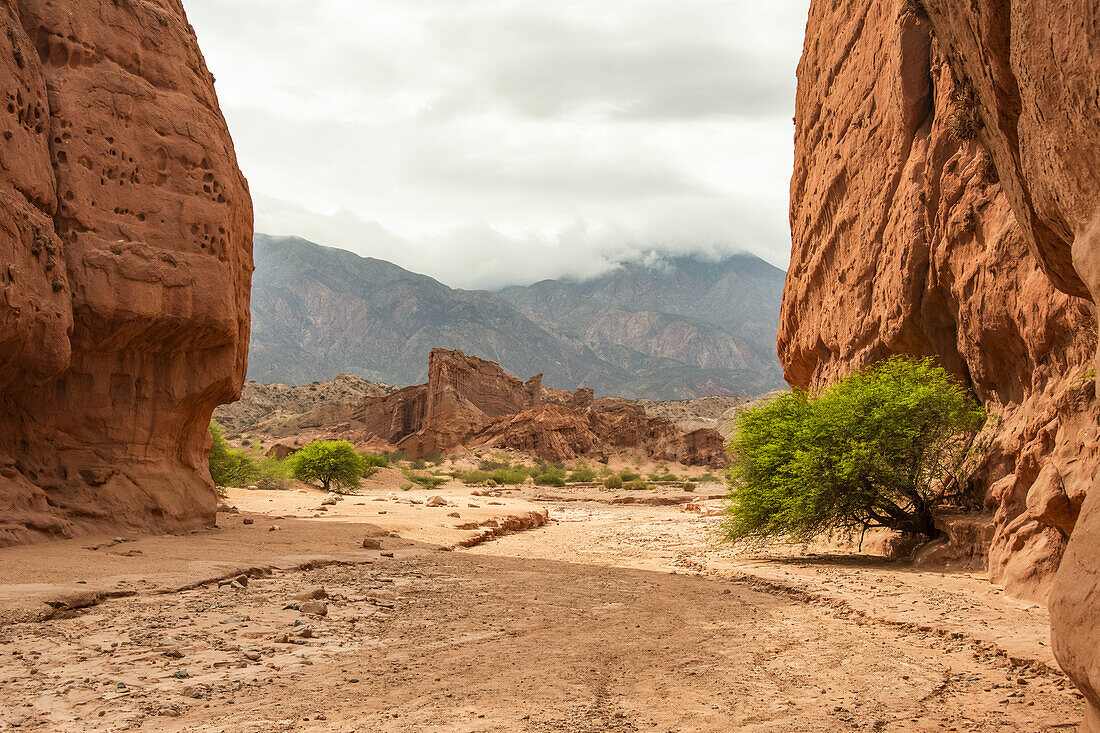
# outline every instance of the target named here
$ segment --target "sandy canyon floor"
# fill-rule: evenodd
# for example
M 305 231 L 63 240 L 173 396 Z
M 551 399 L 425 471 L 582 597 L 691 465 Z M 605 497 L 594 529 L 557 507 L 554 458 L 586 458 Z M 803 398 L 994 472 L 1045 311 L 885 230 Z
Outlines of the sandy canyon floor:
M 363 492 L 320 510 L 323 493 L 233 491 L 228 501 L 241 511 L 219 514 L 219 527 L 180 537 L 121 537 L 0 550 L 0 729 L 55 731 L 441 731 L 1022 731 L 1073 730 L 1082 713 L 1081 700 L 1053 664 L 1044 608 L 1007 598 L 978 574 L 919 571 L 865 555 L 740 552 L 714 543 L 716 519 L 670 506 L 610 503 L 639 497 L 588 490 L 526 488 L 485 497 L 455 482 L 433 492 L 396 490 L 381 476 Z M 642 492 L 648 501 L 686 501 L 677 489 Z M 550 520 L 542 526 L 493 538 L 494 524 L 521 528 L 539 524 L 545 510 Z M 720 486 L 702 486 L 695 498 L 717 497 Z M 432 494 L 447 500 L 447 506 L 426 506 Z

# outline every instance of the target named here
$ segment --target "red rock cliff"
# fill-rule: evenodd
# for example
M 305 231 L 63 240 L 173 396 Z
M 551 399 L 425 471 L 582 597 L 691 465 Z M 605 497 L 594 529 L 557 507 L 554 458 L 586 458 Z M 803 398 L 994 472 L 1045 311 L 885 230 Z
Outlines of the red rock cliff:
M 614 452 L 638 449 L 654 459 L 720 466 L 726 463 L 723 440 L 715 430 L 697 430 L 687 435 L 668 419 L 648 417 L 643 406 L 616 399 L 594 400 L 593 390 L 584 387 L 574 393 L 542 387 L 540 374 L 525 382 L 506 373 L 498 364 L 454 351 L 435 349 L 430 354 L 428 384 L 409 387 L 384 397 L 367 398 L 356 412 L 351 428 L 368 439 L 380 439 L 398 446 L 410 458 L 477 447 L 517 449 L 547 460 L 567 460 L 583 456 L 605 459 Z
M 121 527 L 172 531 L 213 522 L 215 501 L 205 464 L 206 426 L 213 408 L 240 395 L 248 345 L 252 218 L 251 203 L 208 72 L 179 0 L 3 0 L 0 4 L 0 116 L 0 234 L 0 426 L 0 545 Z
M 850 4 L 815 0 L 811 7 L 796 109 L 796 163 L 792 186 L 792 254 L 778 347 L 790 382 L 813 387 L 890 352 L 938 354 L 1000 418 L 995 441 L 978 477 L 996 530 L 989 556 L 991 575 L 1016 594 L 1051 598 L 1056 654 L 1090 701 L 1090 731 L 1100 728 L 1100 491 L 1089 492 L 1098 464 L 1094 358 L 1097 328 L 1092 305 L 1100 294 L 1100 73 L 1095 60 L 1100 43 L 1100 10 L 1092 0 L 972 0 L 858 0 Z

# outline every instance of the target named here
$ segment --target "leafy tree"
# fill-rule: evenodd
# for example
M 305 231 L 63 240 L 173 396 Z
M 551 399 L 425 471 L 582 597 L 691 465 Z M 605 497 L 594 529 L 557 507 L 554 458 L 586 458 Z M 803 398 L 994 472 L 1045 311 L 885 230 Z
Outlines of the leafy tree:
M 843 380 L 816 396 L 797 389 L 739 415 L 731 449 L 736 461 L 731 473 L 731 496 L 724 529 L 728 540 L 782 536 L 801 542 L 833 529 L 855 532 L 878 526 L 934 538 L 939 535 L 932 510 L 958 496 L 964 483 L 957 478 L 987 415 L 958 380 L 931 360 L 895 356 Z
M 244 485 L 256 480 L 260 475 L 260 468 L 252 458 L 242 449 L 232 449 L 224 436 L 224 432 L 220 425 L 211 420 L 208 428 L 212 438 L 212 445 L 209 455 L 209 468 L 211 477 L 217 490 L 226 487 Z M 219 495 L 225 495 L 224 490 L 218 490 Z
M 307 482 L 320 481 L 325 491 L 335 491 L 339 493 L 349 493 L 359 486 L 359 482 L 368 466 L 363 458 L 350 443 L 343 441 L 313 441 L 289 458 L 291 474 L 294 478 Z

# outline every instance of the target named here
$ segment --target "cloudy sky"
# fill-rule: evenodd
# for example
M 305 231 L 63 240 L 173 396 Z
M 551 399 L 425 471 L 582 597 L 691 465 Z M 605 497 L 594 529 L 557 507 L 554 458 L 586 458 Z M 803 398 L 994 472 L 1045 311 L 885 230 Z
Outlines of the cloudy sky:
M 792 156 L 794 77 L 809 0 L 217 0 L 184 1 L 200 40 L 255 199 L 257 232 L 295 235 L 390 261 L 458 287 L 497 287 L 555 277 L 596 275 L 619 262 L 659 253 L 751 251 L 785 268 L 789 249 L 787 202 Z

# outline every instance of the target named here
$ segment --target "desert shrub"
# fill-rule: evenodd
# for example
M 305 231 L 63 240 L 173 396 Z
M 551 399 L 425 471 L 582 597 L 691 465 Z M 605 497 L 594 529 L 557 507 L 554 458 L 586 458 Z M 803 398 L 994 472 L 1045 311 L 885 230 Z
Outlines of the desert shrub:
M 403 491 L 407 492 L 412 490 L 414 488 L 414 484 L 409 482 L 405 482 L 398 487 Z
M 559 473 L 544 473 L 535 477 L 534 481 L 536 485 L 545 486 L 551 486 L 564 487 L 566 484 L 565 478 Z
M 677 482 L 681 480 L 676 476 L 666 471 L 662 474 L 656 473 L 650 475 L 648 480 L 655 482 Z
M 740 414 L 730 448 L 737 459 L 731 474 L 731 495 L 724 529 L 727 539 L 783 537 L 802 542 L 831 530 L 854 532 L 877 526 L 932 537 L 939 536 L 932 511 L 963 492 L 966 482 L 958 475 L 972 449 L 973 439 L 985 420 L 985 413 L 958 380 L 929 359 L 893 357 L 843 380 L 816 396 L 796 390 Z
M 641 474 L 625 469 L 619 472 L 620 479 L 625 483 L 639 480 L 642 478 Z
M 619 490 L 623 488 L 623 482 L 620 476 L 616 474 L 612 474 L 604 480 L 604 487 L 609 490 Z
M 319 481 L 325 490 L 341 493 L 350 493 L 357 488 L 366 468 L 363 458 L 350 443 L 343 441 L 313 441 L 287 459 L 293 477 L 306 482 Z
M 403 472 L 406 478 L 426 489 L 434 489 L 448 482 L 452 478 L 449 476 L 439 476 L 427 474 L 420 474 L 411 469 L 405 469 Z
M 428 465 L 437 466 L 443 463 L 444 457 L 439 453 L 432 453 L 424 456 L 423 461 Z
M 384 455 L 377 455 L 369 453 L 362 453 L 361 455 L 364 461 L 364 465 L 368 467 L 385 468 L 389 466 L 389 459 Z
M 947 128 L 950 135 L 960 142 L 967 142 L 975 139 L 978 129 L 978 125 L 976 117 L 972 108 L 964 107 L 959 107 L 948 117 L 947 124 Z
M 212 420 L 209 425 L 209 431 L 213 440 L 208 459 L 210 474 L 219 496 L 225 496 L 224 487 L 233 487 L 248 484 L 256 480 L 260 475 L 259 465 L 243 450 L 231 448 L 225 438 L 223 428 Z
M 980 184 L 985 185 L 990 185 L 999 181 L 999 176 L 992 157 L 987 151 L 979 160 L 977 168 L 977 179 Z
M 413 460 L 410 464 L 410 467 L 415 470 L 423 470 L 427 468 L 427 462 L 422 458 Z
M 706 473 L 699 477 L 697 483 L 721 483 L 722 479 L 715 475 L 710 473 Z
M 268 476 L 265 476 L 258 479 L 255 483 L 257 489 L 262 490 L 287 490 L 289 487 L 289 483 L 286 479 Z
M 694 482 L 690 481 L 685 481 L 682 486 L 683 491 L 688 492 L 694 492 L 698 486 Z
M 395 463 L 401 461 L 405 459 L 405 455 L 403 451 L 399 450 L 394 450 L 396 451 L 391 451 L 385 454 L 384 458 L 386 459 L 387 463 Z
M 508 468 L 512 467 L 510 461 L 493 458 L 479 460 L 479 469 L 486 471 L 492 471 L 497 469 Z
M 597 472 L 591 468 L 585 467 L 577 467 L 569 475 L 567 480 L 570 482 L 575 482 L 586 483 L 594 481 L 597 476 Z
M 640 478 L 628 482 L 624 484 L 624 488 L 631 491 L 646 490 L 650 488 L 646 481 Z

